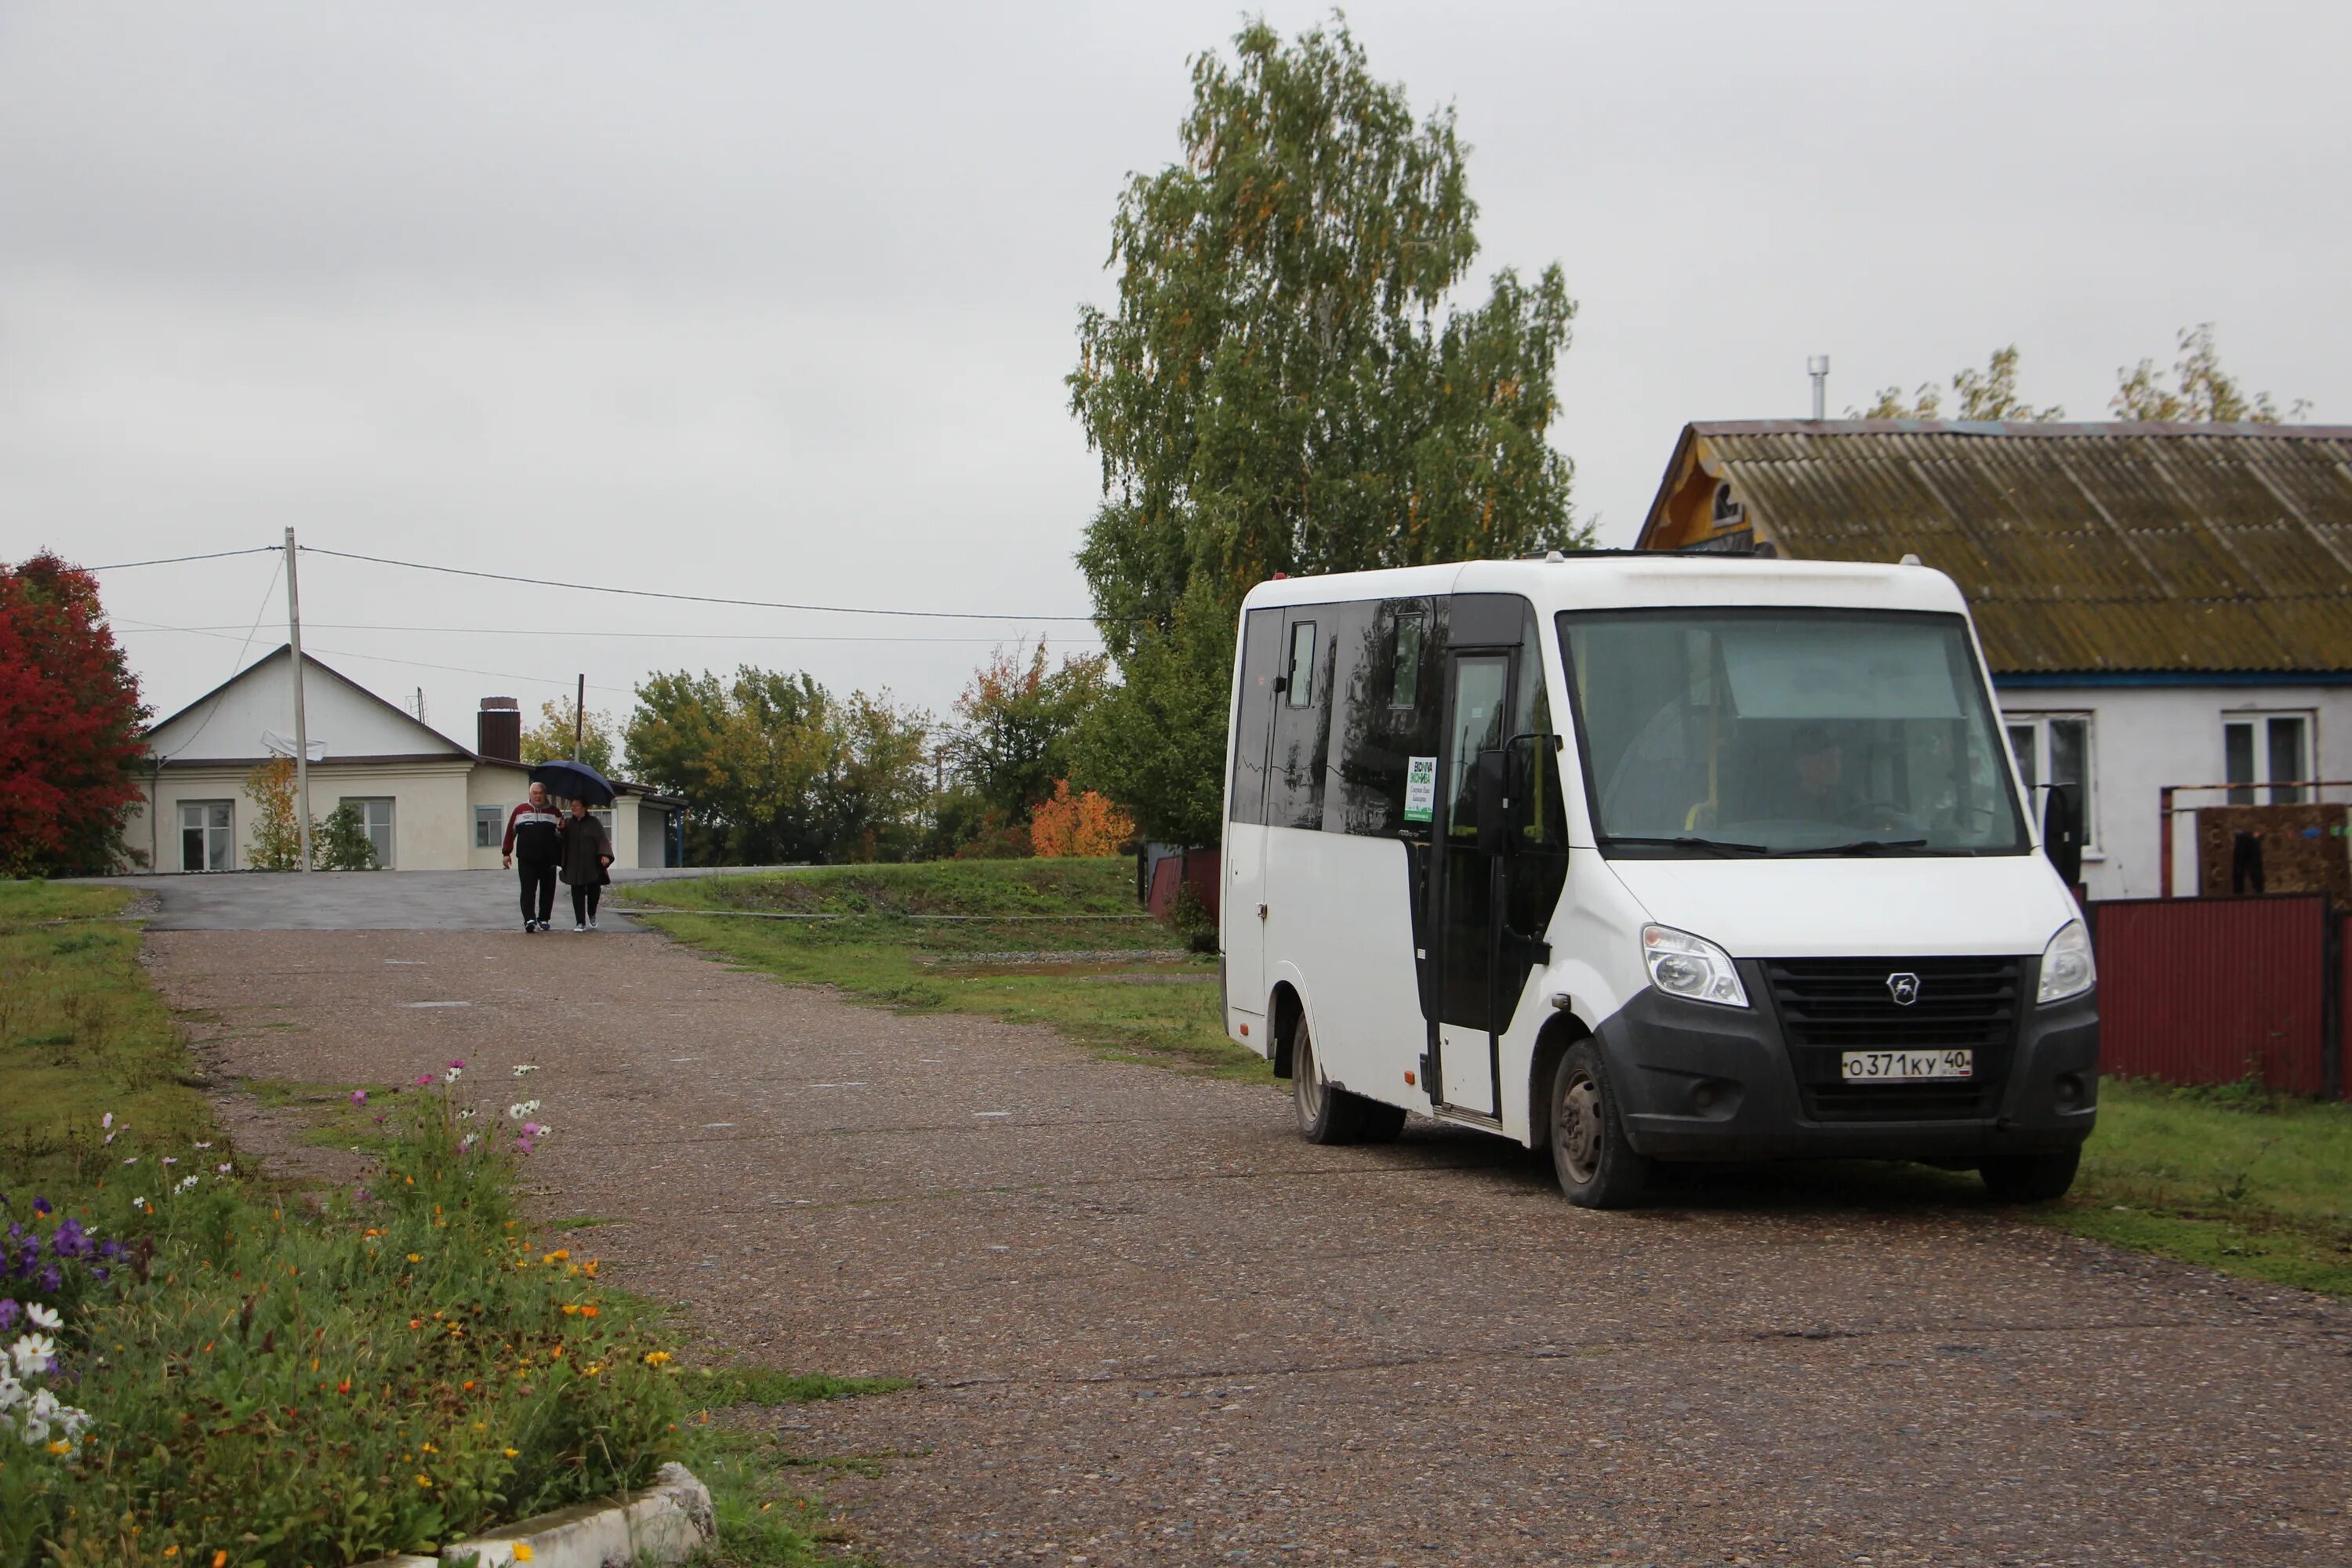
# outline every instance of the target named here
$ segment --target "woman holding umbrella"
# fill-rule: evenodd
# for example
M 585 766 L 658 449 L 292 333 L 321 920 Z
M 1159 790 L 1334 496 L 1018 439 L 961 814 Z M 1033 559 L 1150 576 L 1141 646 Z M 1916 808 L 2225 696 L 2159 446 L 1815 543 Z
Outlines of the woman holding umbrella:
M 614 858 L 610 838 L 601 820 L 590 814 L 585 801 L 575 797 L 571 802 L 571 813 L 563 826 L 561 877 L 569 887 L 575 915 L 575 932 L 594 930 L 602 886 L 610 881 L 608 868 Z

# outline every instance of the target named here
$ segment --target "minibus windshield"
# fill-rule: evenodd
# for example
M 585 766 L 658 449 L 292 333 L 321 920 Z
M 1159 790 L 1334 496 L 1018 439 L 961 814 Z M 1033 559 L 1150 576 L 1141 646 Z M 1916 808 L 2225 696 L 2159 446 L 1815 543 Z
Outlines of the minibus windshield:
M 1559 619 L 1594 826 L 1602 851 L 1613 857 L 1742 858 L 1761 857 L 2021 854 L 2031 848 L 2000 740 L 1962 618 L 1943 614 L 1721 608 L 1561 613 Z

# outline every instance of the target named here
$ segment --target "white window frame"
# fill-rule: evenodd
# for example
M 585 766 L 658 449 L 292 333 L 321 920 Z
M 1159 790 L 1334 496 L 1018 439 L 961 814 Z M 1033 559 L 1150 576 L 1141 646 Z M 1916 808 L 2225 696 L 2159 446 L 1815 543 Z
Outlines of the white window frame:
M 191 810 L 226 807 L 228 820 L 225 827 L 215 827 L 205 823 L 197 824 L 194 830 L 206 834 L 205 865 L 197 868 L 197 874 L 235 869 L 236 854 L 236 802 L 234 798 L 184 798 L 176 802 L 180 851 L 178 858 L 180 870 L 185 873 L 185 834 L 191 830 L 187 818 Z M 215 832 L 225 835 L 221 864 L 211 865 L 211 837 Z
M 2015 754 L 2014 729 L 2032 729 L 2034 753 L 2030 764 L 2024 758 L 2016 758 L 2021 779 L 2030 787 L 2026 807 L 2039 820 L 2046 796 L 2048 761 L 2051 755 L 2049 731 L 2052 721 L 2078 721 L 2084 726 L 2082 799 L 2080 803 L 2084 855 L 2094 858 L 2099 854 L 2096 804 L 2098 794 L 2097 731 L 2095 712 L 2079 710 L 2004 710 L 2000 716 L 2004 739 Z
M 2269 721 L 2275 720 L 2296 720 L 2302 724 L 2303 753 L 2299 767 L 2300 777 L 2284 783 L 2310 784 L 2318 775 L 2320 752 L 2317 711 L 2313 709 L 2251 709 L 2221 710 L 2221 766 L 2219 777 L 2231 786 L 2223 796 L 2226 804 L 2304 804 L 2316 798 L 2316 792 L 2306 788 L 2293 792 L 2300 799 L 2284 802 L 2278 798 L 2278 784 L 2272 770 L 2269 742 Z M 2243 785 L 2230 780 L 2228 734 L 2231 727 L 2242 724 L 2252 729 L 2253 778 Z M 2257 797 L 2253 802 L 2235 798 L 2240 788 Z
M 474 809 L 474 847 L 496 850 L 502 847 L 507 809 L 497 805 L 476 805 Z
M 341 796 L 337 805 L 358 807 L 363 831 L 367 831 L 367 806 L 381 805 L 384 808 L 384 837 L 391 852 L 383 846 L 377 846 L 377 869 L 393 869 L 396 867 L 397 828 L 396 796 Z M 373 843 L 373 836 L 371 830 L 369 836 Z

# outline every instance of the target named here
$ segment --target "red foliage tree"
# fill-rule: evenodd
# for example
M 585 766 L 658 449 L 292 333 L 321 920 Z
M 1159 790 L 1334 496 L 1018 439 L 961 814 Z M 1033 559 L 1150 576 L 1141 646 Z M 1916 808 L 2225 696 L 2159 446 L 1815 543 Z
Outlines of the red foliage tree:
M 142 727 L 147 715 L 135 681 L 102 618 L 97 583 L 91 575 L 45 552 L 14 567 L 0 565 L 0 875 L 39 876 L 98 873 L 114 869 L 123 855 L 121 834 L 126 809 L 141 797 L 132 772 L 143 752 Z

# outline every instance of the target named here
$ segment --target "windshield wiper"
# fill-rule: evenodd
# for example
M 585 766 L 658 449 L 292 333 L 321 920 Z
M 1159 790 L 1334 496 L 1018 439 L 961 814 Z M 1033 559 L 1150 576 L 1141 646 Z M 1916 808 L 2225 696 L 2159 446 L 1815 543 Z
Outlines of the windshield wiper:
M 1905 839 L 1864 839 L 1835 845 L 1779 852 L 1781 858 L 1803 857 L 1864 856 L 1896 850 L 1926 848 L 1928 841 L 1923 837 Z
M 1606 835 L 1606 842 L 1611 845 L 1639 845 L 1693 848 L 1726 855 L 1768 855 L 1771 852 L 1767 846 L 1716 839 L 1698 836 L 1651 837 Z

